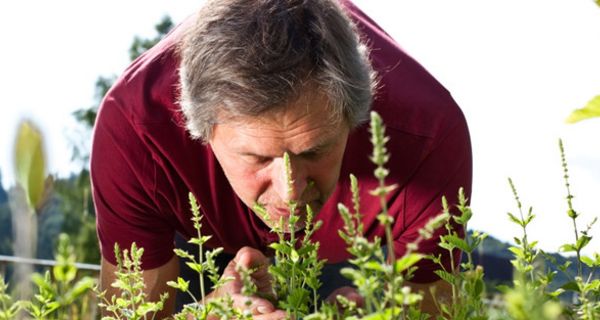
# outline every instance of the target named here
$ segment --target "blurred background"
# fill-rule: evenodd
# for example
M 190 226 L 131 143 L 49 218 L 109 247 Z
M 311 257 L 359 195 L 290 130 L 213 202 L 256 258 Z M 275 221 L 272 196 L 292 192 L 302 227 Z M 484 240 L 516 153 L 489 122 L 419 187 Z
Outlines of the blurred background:
M 506 178 L 512 176 L 525 207 L 532 206 L 536 217 L 530 226 L 530 239 L 540 240 L 540 248 L 553 252 L 562 244 L 574 241 L 567 205 L 557 139 L 563 138 L 570 170 L 574 207 L 581 215 L 582 228 L 600 213 L 600 117 L 569 126 L 564 120 L 574 109 L 581 108 L 600 91 L 600 8 L 590 0 L 469 1 L 465 0 L 446 1 L 442 0 L 380 1 L 354 0 L 356 4 L 375 20 L 408 52 L 448 88 L 463 109 L 470 126 L 474 155 L 474 179 L 472 205 L 475 215 L 469 228 L 486 232 L 502 242 L 510 242 L 521 230 L 507 219 L 507 211 L 519 214 Z M 153 44 L 171 27 L 199 8 L 203 1 L 66 1 L 0 1 L 0 29 L 2 33 L 0 62 L 0 255 L 14 255 L 9 199 L 15 184 L 13 153 L 17 123 L 25 117 L 40 126 L 45 141 L 48 170 L 54 177 L 54 193 L 38 212 L 37 257 L 51 259 L 58 232 L 71 234 L 81 262 L 97 263 L 99 258 L 95 239 L 94 214 L 89 194 L 87 163 L 95 108 L 115 77 L 125 69 L 131 60 Z M 600 241 L 597 237 L 586 250 L 590 253 L 600 247 Z M 597 225 L 591 234 L 599 234 Z

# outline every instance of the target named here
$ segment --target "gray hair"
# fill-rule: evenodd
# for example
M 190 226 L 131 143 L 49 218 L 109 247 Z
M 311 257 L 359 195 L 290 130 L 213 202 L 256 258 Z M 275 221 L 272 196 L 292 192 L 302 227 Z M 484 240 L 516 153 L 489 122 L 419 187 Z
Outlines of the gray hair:
M 209 0 L 199 12 L 195 22 L 187 29 L 180 46 L 181 61 L 180 72 L 181 87 L 180 106 L 186 121 L 186 127 L 193 138 L 208 141 L 219 116 L 257 116 L 264 112 L 277 109 L 297 100 L 304 91 L 315 87 L 328 97 L 332 117 L 336 120 L 346 120 L 352 129 L 367 120 L 376 85 L 375 74 L 368 59 L 368 48 L 360 41 L 356 28 L 337 0 Z

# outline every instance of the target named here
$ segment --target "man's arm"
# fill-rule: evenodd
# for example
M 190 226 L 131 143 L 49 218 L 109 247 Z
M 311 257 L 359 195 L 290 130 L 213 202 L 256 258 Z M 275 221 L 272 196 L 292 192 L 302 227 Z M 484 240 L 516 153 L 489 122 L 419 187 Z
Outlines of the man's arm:
M 178 257 L 174 255 L 167 263 L 154 269 L 144 270 L 143 275 L 145 287 L 145 291 L 148 301 L 159 301 L 160 295 L 166 292 L 169 296 L 165 303 L 163 310 L 156 314 L 155 319 L 163 319 L 172 315 L 175 308 L 175 300 L 176 290 L 166 285 L 167 281 L 175 280 L 179 274 L 179 264 Z M 115 273 L 118 267 L 112 264 L 102 257 L 101 264 L 100 280 L 101 290 L 106 290 L 106 296 L 109 301 L 111 296 L 120 294 L 117 288 L 110 286 L 116 280 Z M 107 314 L 104 309 L 102 311 L 103 316 Z

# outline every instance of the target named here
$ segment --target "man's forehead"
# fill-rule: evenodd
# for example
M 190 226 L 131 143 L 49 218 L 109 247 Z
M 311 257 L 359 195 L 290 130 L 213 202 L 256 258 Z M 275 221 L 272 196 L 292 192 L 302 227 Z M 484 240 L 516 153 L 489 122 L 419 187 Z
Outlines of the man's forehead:
M 225 143 L 227 148 L 234 153 L 270 157 L 279 157 L 285 152 L 292 154 L 301 154 L 312 153 L 318 151 L 325 151 L 329 147 L 340 142 L 342 138 L 347 136 L 348 126 L 344 123 L 339 123 L 335 124 L 323 122 L 317 124 L 310 122 L 301 123 L 291 128 L 285 128 L 275 123 L 253 122 L 237 122 L 217 125 L 214 132 L 220 143 Z
M 231 132 L 229 147 L 241 153 L 251 153 L 259 155 L 264 155 L 269 154 L 280 155 L 284 152 L 288 152 L 294 154 L 316 151 L 335 143 L 341 135 L 345 134 L 345 128 L 340 125 L 312 126 L 294 127 L 289 130 L 276 126 L 274 127 L 267 124 L 260 124 L 250 125 L 247 123 L 241 124 L 224 124 L 221 128 Z
M 219 110 L 217 118 L 220 123 L 229 122 L 252 123 L 256 123 L 265 122 L 263 123 L 276 122 L 284 126 L 305 117 L 315 114 L 319 114 L 321 119 L 331 119 L 338 118 L 334 107 L 333 108 L 327 95 L 320 90 L 313 87 L 306 87 L 298 96 L 283 104 L 266 107 L 258 107 L 251 104 L 242 102 L 238 103 L 231 101 L 227 103 L 227 108 Z M 244 110 L 250 110 L 249 114 L 245 113 Z M 262 110 L 256 115 L 256 110 Z

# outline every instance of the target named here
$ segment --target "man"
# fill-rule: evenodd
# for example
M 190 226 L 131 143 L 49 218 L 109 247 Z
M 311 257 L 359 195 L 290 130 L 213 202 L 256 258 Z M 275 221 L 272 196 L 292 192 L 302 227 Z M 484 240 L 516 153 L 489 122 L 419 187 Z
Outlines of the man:
M 91 165 L 98 234 L 102 250 L 102 286 L 110 290 L 116 263 L 112 249 L 115 242 L 126 248 L 133 242 L 144 248 L 143 264 L 146 290 L 154 300 L 163 292 L 175 293 L 164 284 L 179 274 L 178 260 L 172 253 L 174 235 L 195 236 L 186 195 L 190 190 L 200 202 L 203 218 L 203 234 L 213 235 L 207 246 L 218 247 L 235 256 L 223 273 L 235 275 L 234 264 L 267 266 L 266 247 L 277 238 L 270 231 L 270 222 L 289 217 L 286 204 L 290 200 L 312 205 L 323 225 L 312 238 L 322 244 L 318 255 L 335 264 L 348 258 L 344 242 L 336 234 L 343 225 L 336 203 L 351 203 L 348 174 L 353 173 L 359 178 L 366 236 L 383 236 L 376 217 L 380 209 L 380 201 L 367 193 L 377 185 L 368 156 L 371 149 L 365 120 L 371 107 L 381 115 L 387 127 L 390 173 L 387 183 L 400 186 L 387 197 L 393 219 L 394 250 L 400 256 L 425 223 L 440 212 L 443 194 L 454 204 L 458 188 L 463 186 L 469 196 L 471 181 L 471 150 L 465 118 L 447 91 L 358 8 L 348 2 L 338 3 L 334 0 L 297 1 L 293 0 L 209 0 L 196 17 L 187 20 L 129 67 L 106 96 L 99 111 L 94 136 Z M 436 285 L 441 292 L 446 287 L 433 272 L 439 267 L 423 259 L 411 283 L 417 290 Z M 266 300 L 254 296 L 249 310 L 260 319 L 278 319 L 285 315 Z M 289 152 L 294 182 L 290 193 L 287 189 L 282 154 Z M 240 306 L 239 287 L 235 282 L 210 296 L 231 295 Z M 420 252 L 442 254 L 436 238 L 420 243 Z M 268 277 L 261 267 L 254 278 L 260 288 L 268 291 Z M 255 202 L 264 205 L 270 217 L 264 218 L 251 211 Z M 342 288 L 333 294 L 356 295 L 350 288 Z M 173 311 L 173 299 L 167 303 L 165 314 Z

